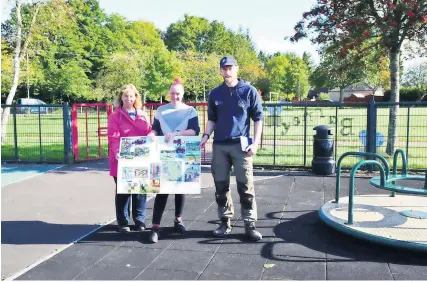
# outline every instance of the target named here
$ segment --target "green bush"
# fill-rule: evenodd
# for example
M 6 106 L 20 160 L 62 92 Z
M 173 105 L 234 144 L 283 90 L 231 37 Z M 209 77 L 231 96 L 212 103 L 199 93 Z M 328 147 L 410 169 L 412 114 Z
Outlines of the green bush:
M 324 100 L 329 100 L 330 98 L 328 93 L 320 93 L 319 96 L 319 100 L 323 101 Z
M 417 101 L 422 97 L 424 93 L 420 90 L 416 88 L 403 88 L 403 86 L 400 90 L 400 101 L 405 102 Z M 390 100 L 391 94 L 391 90 L 386 90 L 384 93 L 384 97 L 383 101 L 385 102 L 389 102 Z M 427 101 L 427 96 L 423 97 L 423 101 Z

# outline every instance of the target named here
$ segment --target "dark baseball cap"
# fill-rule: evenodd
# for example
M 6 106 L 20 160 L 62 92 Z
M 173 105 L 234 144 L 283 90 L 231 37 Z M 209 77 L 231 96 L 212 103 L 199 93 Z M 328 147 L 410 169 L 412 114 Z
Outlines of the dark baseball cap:
M 237 62 L 234 57 L 230 56 L 227 56 L 223 57 L 220 61 L 220 68 L 223 68 L 225 66 L 236 66 L 238 65 Z

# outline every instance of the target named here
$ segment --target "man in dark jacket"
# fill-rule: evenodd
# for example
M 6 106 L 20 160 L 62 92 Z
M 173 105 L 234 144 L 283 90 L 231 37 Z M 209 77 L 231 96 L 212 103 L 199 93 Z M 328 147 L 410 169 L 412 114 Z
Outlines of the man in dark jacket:
M 236 174 L 237 186 L 240 198 L 242 217 L 245 223 L 245 233 L 251 240 L 260 240 L 263 236 L 255 229 L 255 222 L 257 218 L 257 211 L 253 179 L 253 164 L 252 158 L 256 153 L 261 139 L 263 112 L 260 98 L 255 87 L 238 78 L 238 66 L 236 60 L 229 55 L 220 60 L 220 72 L 224 79 L 224 83 L 212 90 L 209 95 L 208 102 L 208 124 L 201 141 L 203 147 L 214 130 L 212 165 L 211 169 L 215 184 L 216 190 L 215 196 L 218 207 L 218 215 L 221 220 L 221 224 L 214 232 L 214 236 L 226 236 L 231 230 L 231 219 L 234 214 L 233 204 L 230 192 L 230 176 L 232 165 Z M 254 138 L 252 143 L 250 137 L 250 119 L 254 120 Z

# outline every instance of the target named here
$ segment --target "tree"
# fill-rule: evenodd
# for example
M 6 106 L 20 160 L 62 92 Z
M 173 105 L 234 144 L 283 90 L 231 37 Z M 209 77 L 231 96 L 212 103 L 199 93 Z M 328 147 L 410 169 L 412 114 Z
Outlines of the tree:
M 277 92 L 284 94 L 294 93 L 300 99 L 304 97 L 308 94 L 309 85 L 308 80 L 308 68 L 302 59 L 293 54 L 283 54 L 277 53 L 267 60 L 266 64 L 266 68 L 270 82 L 270 91 Z
M 210 22 L 204 18 L 193 16 L 185 15 L 184 20 L 173 23 L 168 27 L 163 37 L 165 43 L 169 50 L 178 51 L 178 52 L 193 51 L 204 54 L 210 54 L 214 53 L 220 56 L 230 55 L 235 56 L 240 66 L 244 67 L 245 65 L 259 64 L 256 52 L 248 30 L 245 31 L 241 30 L 235 32 L 226 28 L 224 23 L 216 21 Z
M 426 62 L 410 67 L 408 70 L 404 75 L 404 81 L 403 85 L 406 86 L 410 87 L 414 87 L 426 93 L 427 95 L 427 62 Z
M 359 52 L 352 50 L 344 54 L 340 53 L 341 45 L 340 41 L 323 46 L 321 53 L 322 55 L 320 65 L 314 71 L 310 77 L 311 83 L 317 88 L 325 87 L 330 88 L 340 88 L 340 97 L 339 102 L 342 103 L 344 98 L 344 89 L 349 86 L 358 83 L 365 83 L 376 88 L 387 85 L 384 79 L 384 72 L 388 73 L 387 69 L 388 65 L 384 63 L 385 61 L 381 51 L 377 48 L 372 48 L 362 56 Z M 385 76 L 386 80 L 390 76 Z
M 303 53 L 302 60 L 304 61 L 308 68 L 309 72 L 309 74 L 311 74 L 314 68 L 314 65 L 311 54 L 304 51 Z
M 164 41 L 169 50 L 180 51 L 193 50 L 199 52 L 206 52 L 206 49 L 212 49 L 207 45 L 211 44 L 209 38 L 215 38 L 208 20 L 204 18 L 186 15 L 185 14 L 184 20 L 173 23 L 168 27 L 164 36 Z M 216 39 L 220 39 L 217 36 Z
M 427 53 L 427 1 L 423 0 L 320 0 L 310 11 L 303 13 L 303 19 L 295 25 L 296 33 L 289 39 L 294 42 L 309 36 L 314 43 L 321 44 L 341 41 L 341 52 L 345 53 L 352 49 L 362 53 L 370 48 L 370 46 L 361 47 L 363 43 L 372 38 L 377 38 L 371 44 L 383 46 L 389 53 L 390 65 L 391 102 L 399 102 L 399 91 L 400 85 L 399 62 L 403 42 L 407 40 L 417 42 L 421 54 Z M 390 110 L 390 120 L 388 133 L 387 154 L 393 154 L 397 137 L 396 124 L 397 126 L 398 106 L 392 106 Z
M 182 64 L 182 77 L 185 87 L 185 100 L 199 101 L 200 98 L 206 102 L 208 93 L 215 87 L 221 83 L 221 78 L 219 70 L 219 63 L 220 57 L 215 54 L 209 54 L 199 53 L 192 51 L 178 53 L 178 57 Z
M 266 63 L 266 67 L 268 75 L 270 82 L 270 91 L 274 92 L 287 93 L 285 88 L 286 86 L 286 72 L 290 65 L 289 59 L 283 55 L 277 55 L 269 59 Z
M 35 5 L 35 9 L 34 13 L 32 17 L 31 23 L 28 29 L 28 33 L 26 34 L 26 38 L 23 38 L 22 29 L 23 31 L 23 25 L 21 13 L 21 4 L 20 0 L 16 0 L 15 5 L 16 18 L 17 24 L 15 41 L 15 47 L 13 59 L 13 78 L 10 90 L 5 102 L 6 105 L 11 105 L 15 95 L 18 85 L 20 70 L 20 64 L 23 56 L 26 52 L 30 41 L 32 33 L 32 29 L 35 25 L 36 20 L 39 9 L 39 1 Z M 10 107 L 5 107 L 2 116 L 2 134 L 1 139 L 2 145 L 6 135 L 7 127 L 9 119 L 10 111 Z

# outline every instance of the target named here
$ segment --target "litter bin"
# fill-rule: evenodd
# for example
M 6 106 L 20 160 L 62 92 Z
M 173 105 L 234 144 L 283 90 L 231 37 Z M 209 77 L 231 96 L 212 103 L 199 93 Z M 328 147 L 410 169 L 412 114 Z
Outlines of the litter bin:
M 313 151 L 312 170 L 315 174 L 320 175 L 328 175 L 334 173 L 335 165 L 335 160 L 333 159 L 334 147 L 334 139 L 329 126 L 325 125 L 320 125 L 313 128 L 316 132 L 316 135 L 313 136 Z

